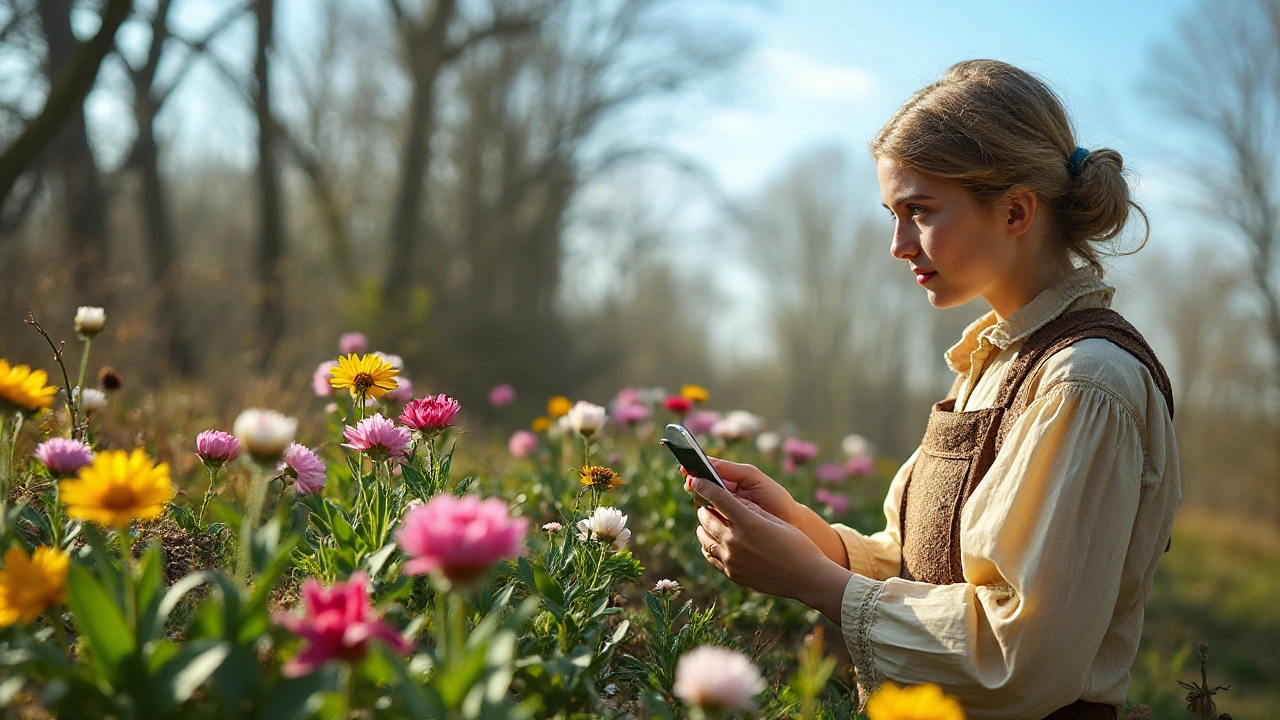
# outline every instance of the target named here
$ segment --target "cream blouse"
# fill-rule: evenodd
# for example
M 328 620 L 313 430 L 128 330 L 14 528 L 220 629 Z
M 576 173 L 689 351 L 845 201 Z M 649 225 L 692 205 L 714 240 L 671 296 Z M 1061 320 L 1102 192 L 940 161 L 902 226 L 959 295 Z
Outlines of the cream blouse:
M 1166 547 L 1181 494 L 1176 442 L 1166 403 L 1149 371 L 1138 359 L 1105 339 L 1085 339 L 1053 354 L 1027 383 L 1033 399 L 1011 429 L 994 463 L 961 512 L 962 583 L 942 586 L 900 579 L 901 543 L 899 512 L 904 486 L 916 453 L 897 471 L 884 504 L 887 528 L 868 537 L 843 525 L 834 526 L 846 544 L 852 576 L 843 595 L 842 628 L 864 693 L 886 680 L 901 684 L 936 683 L 961 700 L 970 719 L 1015 718 L 1037 720 L 1078 699 L 1116 705 L 1124 704 L 1140 637 L 1145 603 L 1157 563 Z M 1115 290 L 1086 268 L 1076 271 L 1000 323 L 991 312 L 971 324 L 944 357 L 949 367 L 964 377 L 955 406 L 958 412 L 992 407 L 1005 371 L 1029 335 L 1067 310 L 1109 306 Z

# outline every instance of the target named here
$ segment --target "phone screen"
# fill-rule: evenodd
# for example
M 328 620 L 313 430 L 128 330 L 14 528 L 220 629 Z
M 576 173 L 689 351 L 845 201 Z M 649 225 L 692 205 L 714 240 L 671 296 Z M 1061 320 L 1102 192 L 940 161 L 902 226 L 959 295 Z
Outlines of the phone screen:
M 710 480 L 724 488 L 723 482 L 707 460 L 705 454 L 691 434 L 683 426 L 676 424 L 668 424 L 660 442 L 670 450 L 681 465 L 693 476 Z

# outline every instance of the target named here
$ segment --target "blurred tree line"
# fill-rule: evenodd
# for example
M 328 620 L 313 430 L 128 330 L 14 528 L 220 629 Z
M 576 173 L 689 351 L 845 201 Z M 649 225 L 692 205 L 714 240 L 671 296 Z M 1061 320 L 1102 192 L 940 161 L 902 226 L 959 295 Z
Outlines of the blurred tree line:
M 740 406 L 833 445 L 845 432 L 861 432 L 892 457 L 904 458 L 918 442 L 929 406 L 951 383 L 941 354 L 985 307 L 935 311 L 887 251 L 889 232 L 868 160 L 837 147 L 817 148 L 791 162 L 753 197 L 729 198 L 666 138 L 672 128 L 734 95 L 753 40 L 734 22 L 740 3 L 687 0 L 0 0 L 0 356 L 44 363 L 48 352 L 21 323 L 29 307 L 51 326 L 66 325 L 76 304 L 104 304 L 113 327 L 102 348 L 137 389 L 212 388 L 210 413 L 226 414 L 248 402 L 281 406 L 305 402 L 306 378 L 343 331 L 364 330 L 377 347 L 403 355 L 419 390 L 450 391 L 481 419 L 490 385 L 512 382 L 530 416 L 550 393 L 603 401 L 624 385 L 705 384 L 722 410 Z M 1153 59 L 1144 98 L 1197 141 L 1170 150 L 1187 165 L 1180 182 L 1205 213 L 1207 238 L 1192 252 L 1166 251 L 1157 225 L 1134 283 L 1120 277 L 1117 304 L 1152 340 L 1176 381 L 1187 501 L 1280 515 L 1280 0 L 1203 0 Z M 746 259 L 757 271 L 751 303 L 718 292 L 716 255 Z M 751 310 L 768 348 L 747 358 L 716 327 Z

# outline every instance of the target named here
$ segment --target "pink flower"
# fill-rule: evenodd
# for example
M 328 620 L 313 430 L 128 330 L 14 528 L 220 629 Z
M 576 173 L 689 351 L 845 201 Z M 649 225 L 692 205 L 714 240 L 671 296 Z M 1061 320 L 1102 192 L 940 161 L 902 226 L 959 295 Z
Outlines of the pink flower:
M 508 444 L 508 448 L 511 455 L 516 458 L 525 458 L 535 451 L 538 446 L 539 442 L 537 434 L 527 430 L 517 430 L 510 438 Z
M 621 408 L 629 406 L 644 404 L 642 391 L 637 388 L 629 387 L 620 391 L 615 397 L 613 404 L 615 412 Z
M 672 693 L 687 704 L 718 712 L 738 710 L 754 710 L 753 697 L 765 689 L 766 685 L 759 672 L 746 655 L 724 648 L 709 646 L 703 646 L 690 651 L 678 659 Z
M 60 476 L 70 476 L 94 459 L 92 448 L 80 441 L 66 438 L 54 437 L 41 443 L 35 448 L 34 453 L 37 459 L 42 463 L 54 474 Z
M 376 461 L 389 459 L 404 460 L 408 454 L 412 438 L 409 429 L 395 425 L 394 421 L 379 414 L 375 414 L 358 422 L 355 427 L 348 426 L 343 428 L 343 436 L 348 441 L 341 446 L 360 452 L 367 453 Z
M 845 468 L 848 474 L 854 476 L 870 476 L 874 470 L 874 463 L 872 457 L 864 454 L 850 457 L 846 463 Z
M 443 394 L 413 400 L 406 405 L 399 419 L 404 424 L 429 435 L 441 432 L 450 426 L 460 409 L 459 402 Z
M 710 432 L 720 418 L 720 414 L 714 411 L 701 410 L 690 414 L 685 418 L 685 426 L 692 434 L 699 435 L 704 435 Z
M 424 505 L 409 512 L 404 519 L 398 538 L 399 545 L 411 559 L 404 566 L 404 572 L 411 574 L 438 572 L 450 581 L 464 583 L 476 578 L 490 565 L 502 559 L 524 554 L 523 544 L 528 522 L 525 517 L 511 518 L 505 503 L 497 499 L 481 500 L 473 496 L 459 498 L 449 494 L 439 494 Z
M 797 438 L 789 438 L 783 441 L 781 448 L 785 456 L 796 466 L 802 465 L 814 459 L 818 452 L 817 445 L 811 442 L 801 440 Z
M 397 387 L 386 394 L 383 398 L 388 402 L 398 404 L 404 404 L 412 400 L 414 393 L 413 387 L 411 382 L 407 377 L 400 376 L 396 378 L 398 383 Z
M 846 470 L 844 466 L 836 463 L 827 463 L 818 466 L 815 470 L 815 475 L 818 481 L 824 483 L 838 483 L 844 480 L 846 476 Z
M 843 514 L 849 509 L 849 499 L 844 495 L 830 492 L 824 488 L 820 488 L 815 493 L 815 499 L 831 508 L 834 514 L 838 516 Z
M 663 401 L 663 407 L 669 411 L 683 416 L 691 410 L 693 405 L 692 401 L 679 395 L 667 396 Z
M 240 455 L 241 449 L 239 441 L 233 436 L 222 431 L 214 430 L 207 430 L 198 434 L 196 438 L 197 454 L 206 465 L 215 468 L 221 465 L 234 460 Z
M 296 492 L 303 494 L 312 494 L 319 493 L 327 482 L 326 465 L 312 450 L 296 442 L 290 444 L 283 453 L 281 462 L 277 466 L 277 471 L 296 478 Z
M 369 344 L 365 335 L 358 332 L 342 334 L 339 340 L 339 347 L 340 355 L 357 354 L 363 354 L 367 352 Z
M 333 388 L 330 382 L 331 375 L 330 370 L 338 365 L 337 361 L 329 360 L 323 362 L 318 366 L 313 375 L 313 391 L 317 397 L 331 397 L 333 394 Z
M 497 408 L 501 408 L 511 404 L 516 398 L 516 391 L 510 384 L 500 384 L 493 387 L 489 392 L 489 401 L 492 407 Z
M 631 426 L 650 417 L 651 413 L 647 407 L 637 404 L 617 406 L 614 412 L 614 420 L 620 424 Z
M 315 577 L 307 578 L 302 587 L 303 616 L 281 613 L 274 614 L 273 621 L 306 641 L 302 651 L 284 666 L 283 674 L 288 677 L 296 677 L 312 673 L 330 660 L 357 661 L 365 655 L 369 641 L 376 640 L 386 643 L 396 653 L 405 654 L 412 650 L 413 645 L 393 627 L 371 615 L 366 588 L 367 578 L 364 573 L 356 573 L 346 582 L 337 582 L 330 588 L 323 588 Z

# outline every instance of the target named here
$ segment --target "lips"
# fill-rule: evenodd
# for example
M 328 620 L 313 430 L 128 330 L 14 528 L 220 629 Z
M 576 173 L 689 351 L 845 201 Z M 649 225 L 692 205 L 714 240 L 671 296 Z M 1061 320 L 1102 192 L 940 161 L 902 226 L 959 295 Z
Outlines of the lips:
M 936 271 L 922 271 L 913 269 L 917 282 L 922 285 L 928 282 L 937 274 Z

